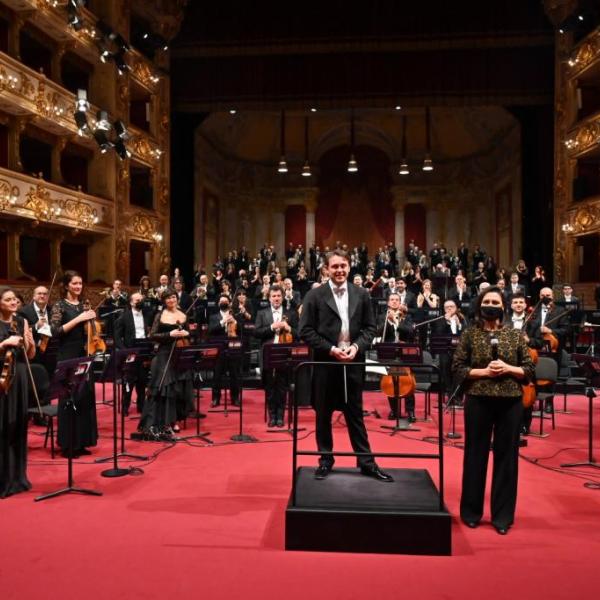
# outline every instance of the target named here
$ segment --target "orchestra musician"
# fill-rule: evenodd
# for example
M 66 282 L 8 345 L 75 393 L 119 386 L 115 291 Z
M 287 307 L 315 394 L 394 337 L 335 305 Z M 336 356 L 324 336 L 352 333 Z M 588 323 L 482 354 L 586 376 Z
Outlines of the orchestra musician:
M 183 285 L 183 279 L 179 278 L 173 278 L 173 286 L 177 296 L 179 309 L 183 312 L 186 313 L 187 310 L 191 305 L 193 301 L 190 295 L 184 290 Z
M 315 361 L 341 363 L 345 367 L 335 368 L 313 366 L 313 386 L 312 401 L 316 411 L 316 436 L 319 451 L 333 451 L 332 416 L 335 410 L 343 411 L 354 451 L 367 454 L 356 458 L 362 474 L 387 482 L 393 478 L 378 467 L 371 452 L 363 416 L 362 393 L 364 378 L 364 367 L 351 367 L 353 361 L 363 362 L 365 353 L 371 343 L 376 331 L 376 325 L 368 292 L 347 282 L 350 268 L 348 257 L 344 251 L 334 250 L 327 255 L 326 265 L 330 281 L 310 290 L 304 298 L 300 326 L 300 337 L 313 349 Z M 315 475 L 315 479 L 325 479 L 331 472 L 334 462 L 333 455 L 321 455 Z
M 414 293 L 407 290 L 407 286 L 406 282 L 402 279 L 398 279 L 396 282 L 396 290 L 399 296 L 401 305 L 405 306 L 409 309 L 417 309 L 417 299 Z
M 38 350 L 32 360 L 32 365 L 35 364 L 39 365 L 46 370 L 49 380 L 55 371 L 56 363 L 56 354 L 47 351 L 47 345 L 52 338 L 52 334 L 50 326 L 50 316 L 52 307 L 49 303 L 49 290 L 44 286 L 37 286 L 33 292 L 32 302 L 24 306 L 21 310 L 21 314 L 26 318 L 31 329 L 36 346 Z M 38 413 L 34 413 L 33 420 L 35 424 L 45 425 L 46 421 Z M 39 399 L 42 404 L 47 404 L 51 402 L 42 395 Z
M 105 330 L 106 336 L 111 338 L 114 337 L 114 324 L 116 320 L 120 315 L 128 304 L 128 296 L 122 289 L 122 283 L 120 279 L 114 280 L 110 290 L 102 304 L 102 307 L 106 310 L 102 312 L 105 316 L 104 321 L 106 326 Z
M 2 361 L 2 370 L 0 392 L 0 499 L 31 489 L 31 485 L 27 477 L 27 457 L 28 383 L 25 353 L 30 360 L 36 352 L 34 339 L 28 321 L 17 313 L 18 302 L 14 290 L 3 285 L 0 289 L 0 357 Z
M 211 408 L 215 408 L 220 405 L 221 395 L 225 373 L 229 374 L 231 398 L 234 406 L 240 406 L 240 395 L 242 372 L 242 362 L 240 358 L 229 356 L 224 352 L 218 358 L 214 373 Z M 209 336 L 213 338 L 240 338 L 243 330 L 243 321 L 241 315 L 235 316 L 232 311 L 229 295 L 220 295 L 218 303 L 219 311 L 209 317 L 208 330 Z
M 291 333 L 293 338 L 297 338 L 298 316 L 296 309 L 287 309 L 283 303 L 283 291 L 279 286 L 273 285 L 269 292 L 269 300 L 270 306 L 258 312 L 253 336 L 261 340 L 261 348 L 268 342 L 278 343 L 280 334 L 284 332 Z M 285 397 L 285 391 L 287 383 L 287 373 L 264 368 L 263 356 L 261 351 L 261 370 L 269 416 L 268 427 L 283 427 L 284 423 Z
M 287 310 L 296 309 L 300 306 L 301 302 L 301 295 L 299 291 L 293 289 L 293 284 L 292 279 L 286 277 L 283 281 L 283 285 L 284 303 Z
M 439 305 L 439 296 L 432 292 L 432 284 L 429 279 L 425 279 L 422 284 L 422 292 L 418 295 L 417 300 L 417 308 L 433 309 L 437 309 Z
M 149 334 L 150 324 L 143 312 L 143 295 L 136 291 L 129 297 L 129 306 L 116 321 L 114 342 L 117 349 L 134 348 L 136 340 L 147 339 Z M 128 416 L 133 390 L 135 386 L 137 412 L 142 413 L 145 395 L 146 384 L 148 376 L 148 369 L 140 361 L 136 360 L 134 373 L 129 373 L 127 382 L 123 382 L 123 390 L 122 409 L 125 415 Z
M 494 464 L 492 478 L 491 509 L 492 524 L 499 534 L 505 535 L 513 524 L 517 496 L 519 435 L 522 413 L 522 383 L 533 379 L 535 368 L 524 339 L 517 331 L 504 325 L 504 297 L 497 287 L 488 287 L 478 296 L 475 308 L 475 323 L 464 332 L 454 354 L 452 368 L 458 383 L 462 383 L 467 394 L 465 404 L 465 441 L 460 515 L 463 522 L 470 528 L 478 527 L 483 514 L 487 467 L 492 437 Z
M 469 303 L 471 300 L 471 295 L 468 289 L 465 278 L 463 275 L 460 274 L 455 276 L 455 285 L 450 290 L 448 294 L 448 299 L 453 300 L 459 308 L 463 303 Z
M 159 285 L 154 291 L 156 297 L 160 300 L 164 292 L 168 289 L 169 283 L 169 276 L 165 274 L 161 274 L 159 278 Z
M 155 317 L 150 333 L 149 338 L 160 346 L 151 363 L 148 388 L 138 429 L 143 432 L 146 439 L 153 441 L 173 441 L 175 431 L 180 430 L 177 422 L 185 419 L 193 403 L 192 372 L 181 373 L 176 370 L 173 360 L 174 350 L 177 343 L 189 339 L 187 316 L 177 307 L 177 295 L 174 289 L 168 287 L 161 297 L 164 307 Z
M 87 355 L 87 338 L 86 325 L 96 319 L 96 311 L 86 308 L 82 300 L 83 280 L 77 271 L 68 270 L 63 273 L 62 284 L 62 298 L 53 304 L 50 322 L 53 337 L 58 337 L 58 346 L 57 361 L 79 358 Z M 58 426 L 58 442 L 62 449 L 62 456 L 68 456 L 69 441 L 69 418 L 73 429 L 73 458 L 92 453 L 87 449 L 97 444 L 98 435 L 93 374 L 90 369 L 89 380 L 80 387 L 73 398 L 75 410 L 67 413 L 64 409 L 67 398 L 60 399 L 57 418 Z
M 387 302 L 387 312 L 381 316 L 377 328 L 377 334 L 383 343 L 390 343 L 407 342 L 412 341 L 414 334 L 414 327 L 406 306 L 401 303 L 401 299 L 399 294 L 396 292 L 389 295 Z M 416 422 L 415 411 L 415 399 L 414 394 L 405 397 L 405 405 L 408 421 L 411 422 Z M 390 408 L 389 419 L 396 420 L 399 407 L 397 400 L 393 397 L 388 397 L 388 401 Z

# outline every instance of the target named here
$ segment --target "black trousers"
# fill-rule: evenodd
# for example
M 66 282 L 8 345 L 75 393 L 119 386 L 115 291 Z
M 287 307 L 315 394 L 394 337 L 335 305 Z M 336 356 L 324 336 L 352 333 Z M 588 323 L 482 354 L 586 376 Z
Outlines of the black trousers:
M 388 397 L 388 400 L 391 412 L 393 412 L 395 415 L 397 411 L 401 414 L 401 405 L 402 399 L 404 399 L 405 405 L 405 409 L 407 413 L 414 413 L 415 409 L 415 398 L 414 394 L 411 394 L 402 398 L 397 399 L 393 397 Z
M 508 527 L 513 524 L 517 494 L 519 438 L 523 407 L 521 397 L 510 398 L 477 396 L 467 396 L 464 409 L 465 427 L 465 440 L 462 487 L 460 511 L 462 520 L 478 522 L 482 518 L 488 460 L 493 433 L 493 466 L 491 500 L 491 509 L 492 523 L 497 527 Z
M 229 374 L 230 381 L 231 399 L 233 403 L 239 401 L 242 373 L 242 357 L 233 357 L 223 356 L 218 359 L 214 372 L 214 376 L 212 396 L 213 400 L 220 401 L 221 394 L 221 390 L 223 386 L 223 379 L 226 372 Z
M 371 451 L 364 422 L 362 401 L 351 399 L 342 411 L 344 415 L 353 451 L 370 453 Z M 316 403 L 316 434 L 318 450 L 328 452 L 333 451 L 332 416 L 336 408 L 325 401 Z M 357 457 L 357 465 L 362 468 L 370 469 L 375 466 L 374 456 Z M 330 455 L 320 456 L 319 462 L 320 466 L 332 467 L 335 461 L 334 457 Z
M 264 376 L 264 380 L 266 400 L 270 419 L 278 420 L 283 419 L 285 408 L 287 378 L 286 374 L 279 371 L 266 370 Z

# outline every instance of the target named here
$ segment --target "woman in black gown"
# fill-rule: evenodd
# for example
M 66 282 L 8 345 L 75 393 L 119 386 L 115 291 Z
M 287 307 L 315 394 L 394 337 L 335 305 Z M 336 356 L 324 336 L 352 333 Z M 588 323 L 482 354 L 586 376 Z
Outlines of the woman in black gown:
M 18 300 L 13 290 L 7 287 L 0 287 L 0 356 L 2 364 L 12 356 L 12 366 L 9 370 L 12 376 L 7 390 L 0 391 L 0 499 L 32 488 L 26 474 L 27 460 L 27 411 L 28 407 L 27 394 L 28 386 L 27 373 L 24 352 L 31 359 L 35 354 L 35 344 L 27 321 L 16 314 Z
M 58 361 L 83 357 L 87 354 L 86 347 L 87 339 L 85 323 L 96 318 L 95 310 L 85 310 L 81 297 L 83 286 L 82 277 L 75 271 L 69 270 L 64 273 L 62 280 L 63 298 L 55 303 L 52 308 L 51 321 L 52 336 L 58 338 L 59 342 L 57 357 Z M 67 398 L 60 399 L 57 418 L 58 424 L 58 442 L 62 449 L 62 455 L 67 457 L 69 444 L 69 419 L 73 418 L 73 457 L 91 454 L 87 448 L 96 445 L 98 435 L 93 377 L 90 372 L 90 380 L 78 390 L 74 398 L 76 412 L 64 411 Z
M 169 288 L 161 295 L 165 307 L 155 318 L 149 337 L 160 346 L 151 364 L 150 382 L 148 388 L 149 397 L 144 406 L 139 428 L 145 435 L 146 439 L 154 441 L 162 440 L 169 441 L 173 440 L 173 427 L 177 422 L 185 418 L 193 402 L 192 372 L 178 372 L 173 357 L 177 342 L 186 343 L 189 338 L 187 315 L 177 308 L 177 293 Z

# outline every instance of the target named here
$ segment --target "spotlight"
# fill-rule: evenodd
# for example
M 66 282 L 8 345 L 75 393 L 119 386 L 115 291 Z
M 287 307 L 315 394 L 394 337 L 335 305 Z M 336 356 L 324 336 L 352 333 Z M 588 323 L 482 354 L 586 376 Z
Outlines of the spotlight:
M 395 110 L 399 111 L 403 108 L 399 105 L 396 105 L 395 108 Z
M 358 171 L 358 166 L 354 154 L 351 154 L 348 165 L 347 170 L 348 172 L 353 173 Z
M 119 75 L 122 75 L 129 70 L 129 65 L 125 61 L 123 52 L 122 50 L 112 56 L 117 69 Z
M 142 37 L 143 39 L 147 39 L 149 38 L 149 34 L 148 33 L 144 33 Z
M 285 156 L 281 156 L 280 160 L 278 164 L 278 169 L 277 169 L 279 173 L 287 173 L 288 169 L 286 160 Z
M 75 122 L 78 128 L 78 135 L 82 136 L 84 132 L 89 131 L 89 125 L 87 121 L 86 112 L 76 111 L 74 115 Z
M 101 110 L 97 112 L 97 119 L 96 130 L 107 131 L 111 130 L 111 125 L 108 119 L 108 115 L 107 111 Z
M 404 159 L 401 165 L 400 164 L 399 174 L 402 175 L 406 175 L 410 174 L 409 168 L 407 163 Z
M 168 50 L 168 46 L 166 43 L 162 48 L 163 51 L 167 51 Z
M 100 58 L 101 62 L 106 63 L 109 61 L 112 56 L 112 54 L 107 48 L 103 46 L 100 50 Z
M 132 155 L 126 147 L 123 139 L 118 139 L 114 145 L 115 151 L 121 160 L 125 160 L 125 159 L 130 157 Z
M 89 101 L 87 99 L 87 94 L 86 90 L 82 89 L 78 89 L 77 94 L 76 111 L 85 113 L 90 107 Z
M 80 31 L 83 27 L 83 22 L 79 17 L 78 15 L 73 13 L 74 14 L 69 14 L 68 19 L 68 25 L 72 27 L 75 31 Z
M 101 129 L 97 129 L 93 134 L 93 136 L 97 143 L 99 147 L 102 154 L 106 153 L 112 146 L 111 142 L 109 140 L 105 130 Z
M 315 113 L 317 112 L 317 108 L 315 107 L 311 107 L 310 110 L 311 112 Z
M 229 112 L 231 115 L 235 115 L 237 111 L 235 110 L 237 109 L 230 109 Z
M 422 170 L 428 172 L 433 171 L 434 168 L 433 165 L 431 157 L 427 154 L 426 156 L 423 163 Z
M 305 161 L 304 166 L 303 166 L 301 175 L 304 177 L 311 177 L 312 175 L 310 165 L 308 161 Z
M 116 134 L 120 139 L 124 140 L 128 138 L 128 134 L 127 129 L 125 125 L 121 120 L 117 120 L 114 124 L 114 129 Z

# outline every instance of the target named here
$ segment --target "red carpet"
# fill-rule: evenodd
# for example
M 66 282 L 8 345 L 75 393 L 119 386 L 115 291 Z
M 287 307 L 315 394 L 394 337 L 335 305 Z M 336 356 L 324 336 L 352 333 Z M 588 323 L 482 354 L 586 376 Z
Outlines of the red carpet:
M 538 464 L 521 460 L 519 500 L 515 527 L 503 538 L 487 523 L 472 531 L 457 522 L 462 453 L 458 447 L 447 447 L 446 500 L 453 519 L 453 557 L 431 557 L 284 552 L 284 512 L 290 490 L 291 444 L 286 434 L 267 434 L 262 420 L 263 392 L 246 392 L 247 431 L 264 443 L 235 445 L 228 440 L 237 429 L 237 415 L 210 414 L 201 424 L 210 431 L 216 447 L 199 447 L 128 442 L 128 451 L 140 454 L 163 451 L 149 464 L 134 463 L 144 469 L 143 475 L 109 479 L 99 476 L 106 466 L 78 460 L 75 467 L 75 484 L 103 491 L 100 498 L 69 495 L 34 504 L 33 497 L 63 486 L 66 478 L 66 460 L 58 458 L 51 462 L 49 451 L 42 448 L 41 427 L 31 429 L 29 475 L 34 490 L 0 502 L 0 537 L 3 551 L 0 566 L 2 599 L 57 598 L 106 598 L 147 599 L 172 597 L 189 598 L 411 598 L 596 598 L 600 584 L 600 491 L 583 488 L 586 479 L 600 480 L 600 472 L 585 468 L 567 475 L 549 470 L 563 462 L 585 460 L 587 437 L 587 399 L 579 397 L 569 399 L 573 415 L 557 415 L 558 427 L 547 440 L 531 439 L 523 454 Z M 430 452 L 432 447 L 421 439 L 435 433 L 435 423 L 419 423 L 420 432 L 399 434 L 392 438 L 378 429 L 386 421 L 367 418 L 373 448 L 382 451 Z M 111 454 L 111 408 L 98 404 L 102 440 L 92 458 Z M 301 418 L 307 437 L 302 446 L 312 449 L 314 443 L 312 411 L 304 411 Z M 429 467 L 435 480 L 436 466 L 428 461 L 380 462 L 385 466 Z M 380 395 L 368 393 L 365 405 L 387 415 L 386 403 Z M 336 430 L 338 449 L 348 448 L 346 430 L 340 425 Z M 595 405 L 595 423 L 600 431 L 600 402 Z M 596 435 L 597 455 L 600 459 L 600 436 Z M 136 421 L 128 420 L 128 428 L 135 428 Z M 422 399 L 417 399 L 418 410 L 422 412 Z M 184 433 L 193 433 L 193 422 Z

